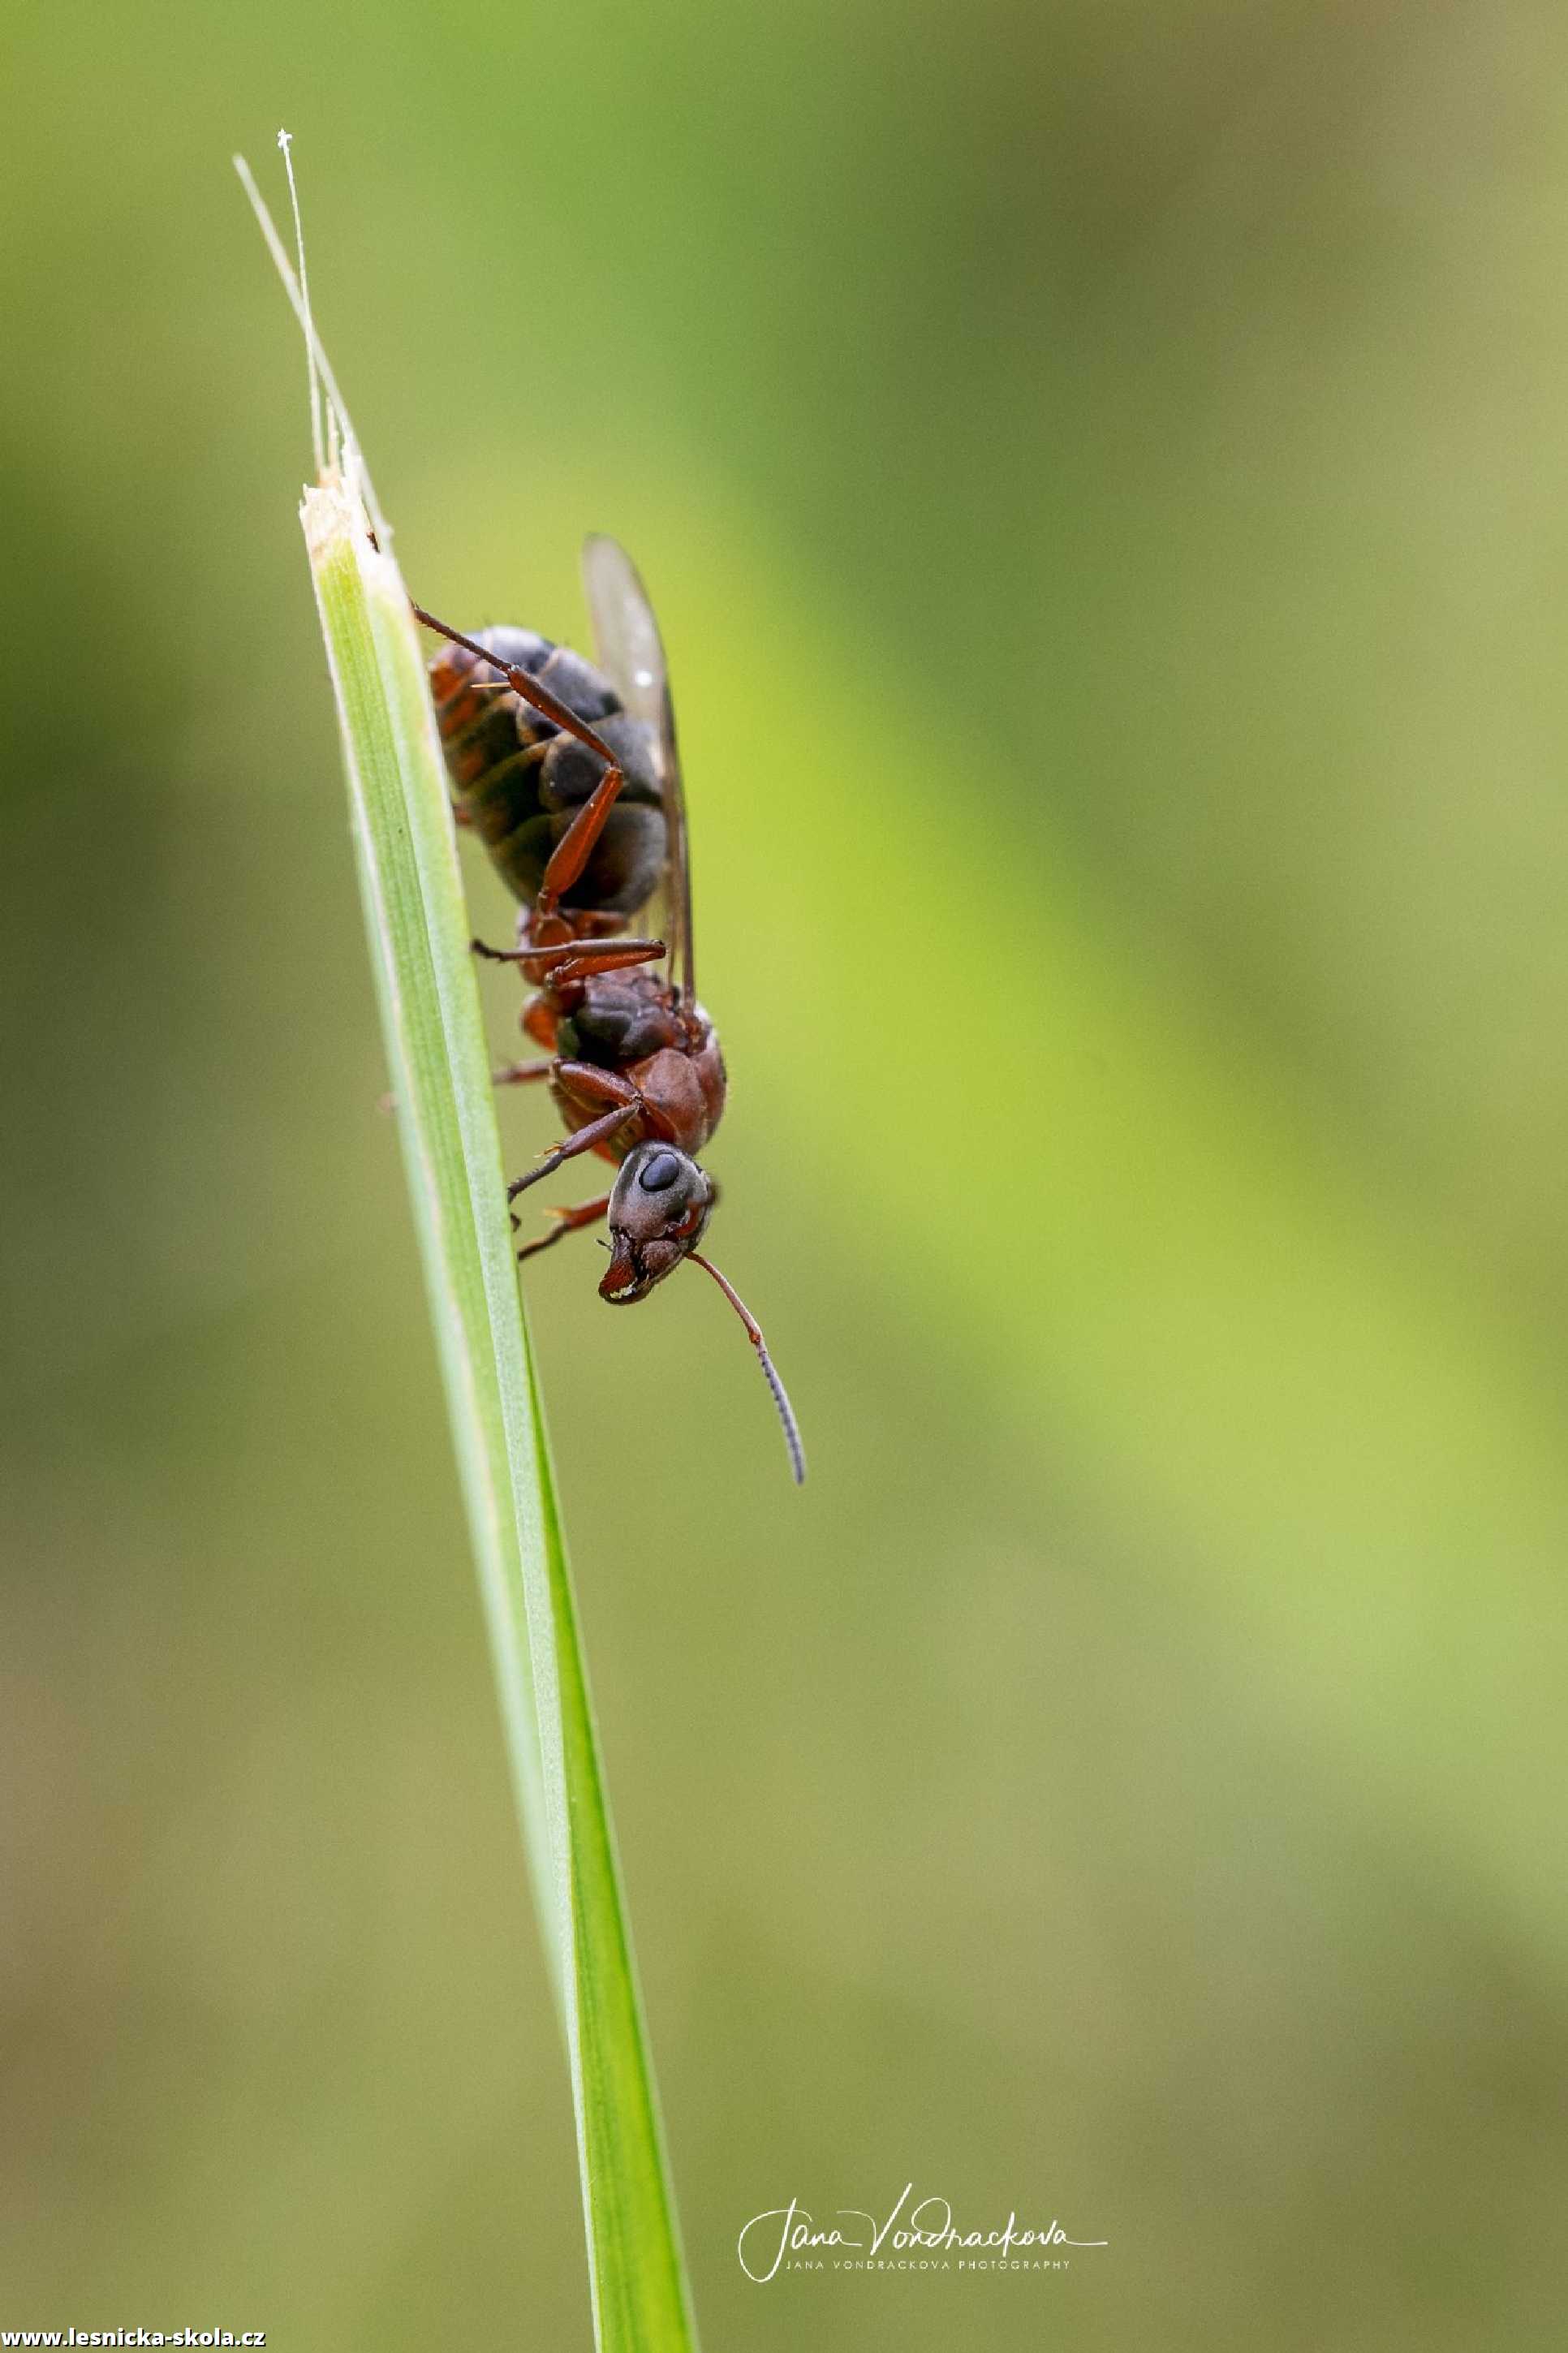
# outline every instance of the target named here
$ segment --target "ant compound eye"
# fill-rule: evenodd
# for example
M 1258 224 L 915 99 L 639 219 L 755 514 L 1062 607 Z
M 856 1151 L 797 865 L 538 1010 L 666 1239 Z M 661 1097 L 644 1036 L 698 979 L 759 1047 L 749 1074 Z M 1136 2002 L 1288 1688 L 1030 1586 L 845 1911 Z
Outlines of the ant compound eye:
M 680 1163 L 674 1152 L 666 1151 L 654 1154 L 640 1169 L 637 1181 L 642 1190 L 658 1192 L 668 1189 L 676 1182 L 680 1171 Z

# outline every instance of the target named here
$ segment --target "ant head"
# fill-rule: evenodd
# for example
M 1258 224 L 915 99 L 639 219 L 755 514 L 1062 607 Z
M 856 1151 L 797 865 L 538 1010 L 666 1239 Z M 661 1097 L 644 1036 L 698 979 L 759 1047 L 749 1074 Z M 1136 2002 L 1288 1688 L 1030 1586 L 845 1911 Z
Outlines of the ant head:
M 621 1165 L 607 1210 L 613 1260 L 599 1286 L 600 1295 L 611 1303 L 630 1303 L 642 1298 L 685 1259 L 704 1230 L 716 1192 L 712 1183 L 694 1159 L 668 1145 L 649 1141 L 634 1147 Z

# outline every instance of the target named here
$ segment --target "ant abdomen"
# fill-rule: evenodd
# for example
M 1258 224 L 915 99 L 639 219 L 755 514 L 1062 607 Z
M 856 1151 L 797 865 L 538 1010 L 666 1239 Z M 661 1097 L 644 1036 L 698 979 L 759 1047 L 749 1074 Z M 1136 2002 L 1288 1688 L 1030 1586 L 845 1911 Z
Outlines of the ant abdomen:
M 431 685 L 445 758 L 456 799 L 515 897 L 527 905 L 539 892 L 548 859 L 605 771 L 600 755 L 563 733 L 510 689 L 497 666 L 448 641 L 430 663 Z M 594 666 L 574 652 L 526 629 L 502 627 L 479 632 L 475 641 L 505 663 L 539 679 L 569 712 L 592 725 L 623 766 L 626 781 L 583 872 L 562 897 L 563 911 L 624 919 L 637 913 L 653 894 L 668 853 L 652 730 L 626 712 L 613 687 Z

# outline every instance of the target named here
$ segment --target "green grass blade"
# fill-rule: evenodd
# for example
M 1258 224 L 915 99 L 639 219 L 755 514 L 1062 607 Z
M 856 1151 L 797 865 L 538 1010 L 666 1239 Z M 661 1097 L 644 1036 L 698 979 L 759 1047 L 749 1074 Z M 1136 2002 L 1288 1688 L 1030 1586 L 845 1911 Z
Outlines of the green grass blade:
M 342 728 L 361 882 L 403 1147 L 500 1693 L 502 1712 L 538 1907 L 566 2036 L 575 2102 L 596 2338 L 603 2353 L 685 2353 L 696 2344 L 552 1476 L 518 1292 L 489 1071 L 440 752 L 406 594 L 384 538 L 373 546 L 359 491 L 334 479 L 306 493 L 302 517 Z

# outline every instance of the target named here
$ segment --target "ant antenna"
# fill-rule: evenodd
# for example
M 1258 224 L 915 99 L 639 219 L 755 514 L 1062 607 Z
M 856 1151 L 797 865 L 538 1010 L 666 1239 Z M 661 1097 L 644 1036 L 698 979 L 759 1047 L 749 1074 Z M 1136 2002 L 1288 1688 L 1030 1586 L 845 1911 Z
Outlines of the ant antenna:
M 769 1355 L 760 1327 L 725 1275 L 694 1249 L 687 1253 L 689 1260 L 707 1271 L 721 1288 L 743 1324 L 753 1345 L 780 1419 L 795 1482 L 804 1485 L 806 1473 L 805 1459 L 799 1429 L 786 1392 Z

